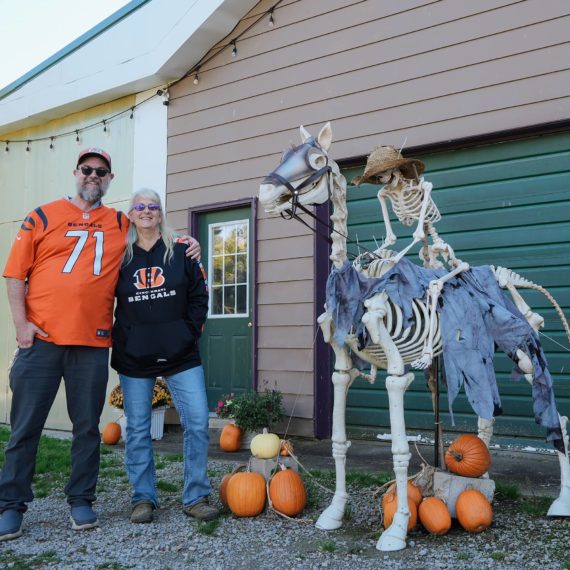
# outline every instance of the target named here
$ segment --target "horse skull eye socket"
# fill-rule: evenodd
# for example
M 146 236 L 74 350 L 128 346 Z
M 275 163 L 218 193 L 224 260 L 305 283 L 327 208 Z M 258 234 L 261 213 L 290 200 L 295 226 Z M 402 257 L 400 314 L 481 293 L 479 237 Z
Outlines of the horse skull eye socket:
M 308 161 L 312 168 L 316 170 L 320 169 L 326 165 L 326 159 L 324 155 L 315 149 L 313 152 L 309 153 Z

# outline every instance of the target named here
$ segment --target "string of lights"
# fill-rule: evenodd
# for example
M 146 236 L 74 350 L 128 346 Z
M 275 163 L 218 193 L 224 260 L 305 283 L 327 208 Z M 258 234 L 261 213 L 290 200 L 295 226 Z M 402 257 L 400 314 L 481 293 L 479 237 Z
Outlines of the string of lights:
M 170 102 L 170 93 L 169 88 L 179 83 L 188 77 L 193 75 L 193 84 L 198 85 L 200 81 L 200 69 L 212 59 L 230 47 L 232 59 L 238 56 L 237 42 L 253 27 L 268 16 L 268 26 L 273 28 L 275 24 L 274 11 L 283 0 L 277 0 L 269 9 L 264 12 L 236 36 L 208 56 L 206 55 L 178 79 L 159 89 L 153 94 L 133 105 L 128 107 L 105 118 L 81 127 L 55 134 L 35 138 L 17 139 L 0 139 L 0 144 L 3 144 L 5 153 L 10 153 L 11 146 L 25 144 L 25 153 L 32 152 L 33 143 L 49 142 L 50 151 L 56 149 L 56 140 L 73 135 L 77 144 L 81 144 L 81 134 L 86 131 L 102 127 L 103 133 L 110 136 L 111 132 L 110 123 L 128 115 L 129 119 L 134 119 L 136 109 L 156 97 L 162 97 L 163 105 L 168 106 Z M 231 37 L 239 23 L 225 37 Z

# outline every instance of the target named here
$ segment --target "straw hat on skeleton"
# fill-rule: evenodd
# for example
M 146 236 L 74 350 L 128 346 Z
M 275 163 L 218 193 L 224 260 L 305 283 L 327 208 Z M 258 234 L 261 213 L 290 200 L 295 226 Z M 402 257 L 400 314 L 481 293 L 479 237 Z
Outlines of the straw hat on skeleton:
M 405 178 L 412 179 L 419 177 L 426 167 L 422 161 L 415 159 L 405 159 L 395 147 L 391 146 L 380 146 L 375 148 L 369 156 L 362 176 L 358 176 L 352 179 L 352 184 L 359 185 L 364 182 L 375 184 L 382 184 L 379 178 L 385 172 L 392 169 L 399 169 Z

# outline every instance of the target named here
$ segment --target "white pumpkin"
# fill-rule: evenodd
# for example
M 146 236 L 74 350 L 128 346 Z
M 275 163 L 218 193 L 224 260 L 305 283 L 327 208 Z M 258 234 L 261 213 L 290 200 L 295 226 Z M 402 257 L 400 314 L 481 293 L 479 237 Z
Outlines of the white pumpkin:
M 268 432 L 267 428 L 263 428 L 263 433 L 255 436 L 252 440 L 250 446 L 251 451 L 254 456 L 261 459 L 267 459 L 276 457 L 280 450 L 280 440 L 279 436 Z

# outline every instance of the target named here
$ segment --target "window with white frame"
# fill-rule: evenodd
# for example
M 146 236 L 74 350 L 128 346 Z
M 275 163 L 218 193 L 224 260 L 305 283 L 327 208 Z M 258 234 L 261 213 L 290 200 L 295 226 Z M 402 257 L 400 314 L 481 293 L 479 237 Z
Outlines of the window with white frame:
M 249 312 L 248 303 L 249 293 L 248 269 L 249 235 L 249 219 L 229 222 L 219 223 L 209 225 L 209 269 L 210 317 L 247 316 Z

